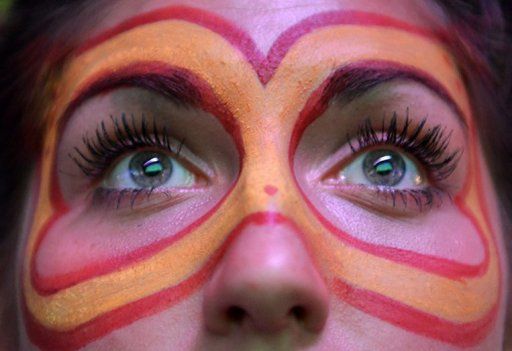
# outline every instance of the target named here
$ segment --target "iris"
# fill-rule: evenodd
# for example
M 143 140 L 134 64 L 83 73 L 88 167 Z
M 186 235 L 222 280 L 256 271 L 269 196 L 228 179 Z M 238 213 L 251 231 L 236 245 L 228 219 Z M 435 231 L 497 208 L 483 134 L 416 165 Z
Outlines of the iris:
M 157 152 L 140 152 L 133 156 L 129 165 L 129 169 L 131 177 L 136 184 L 144 188 L 155 188 L 165 183 L 170 178 L 173 169 L 172 164 L 168 157 L 165 154 Z
M 404 177 L 406 170 L 406 166 L 404 160 L 401 155 L 391 150 L 376 150 L 368 152 L 362 163 L 363 171 L 368 181 L 375 185 L 390 186 L 397 185 Z

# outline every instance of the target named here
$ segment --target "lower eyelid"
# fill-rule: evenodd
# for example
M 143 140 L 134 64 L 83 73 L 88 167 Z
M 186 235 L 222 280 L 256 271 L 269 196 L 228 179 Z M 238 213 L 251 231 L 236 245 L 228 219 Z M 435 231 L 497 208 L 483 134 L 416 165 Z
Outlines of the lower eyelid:
M 370 210 L 378 212 L 382 214 L 388 214 L 392 216 L 401 216 L 408 217 L 418 215 L 440 207 L 444 204 L 451 201 L 452 197 L 447 193 L 441 190 L 431 186 L 426 187 L 422 189 L 392 189 L 385 187 L 369 186 L 357 184 L 339 186 L 326 184 L 322 187 L 331 194 L 355 203 Z
M 182 202 L 187 200 L 203 191 L 201 187 L 193 188 L 159 189 L 110 189 L 98 188 L 93 191 L 90 206 L 92 210 L 98 211 L 101 215 L 102 211 L 112 209 L 116 211 L 116 215 L 120 217 L 127 216 L 139 216 L 155 212 L 167 207 L 174 206 Z

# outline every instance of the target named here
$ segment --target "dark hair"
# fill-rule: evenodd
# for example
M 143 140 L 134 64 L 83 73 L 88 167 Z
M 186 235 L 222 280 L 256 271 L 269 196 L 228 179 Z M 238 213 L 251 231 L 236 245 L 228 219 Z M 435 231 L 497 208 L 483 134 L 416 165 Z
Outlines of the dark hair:
M 41 117 L 45 100 L 50 99 L 48 85 L 52 77 L 59 74 L 58 68 L 73 45 L 69 33 L 73 32 L 73 38 L 80 34 L 80 26 L 76 26 L 77 19 L 99 19 L 97 8 L 107 6 L 104 0 L 17 0 L 14 5 L 0 34 L 0 103 L 2 114 L 0 121 L 0 158 L 1 162 L 0 185 L 0 212 L 3 217 L 0 223 L 0 253 L 10 247 L 6 244 L 9 234 L 18 232 L 17 228 L 21 214 L 28 176 L 39 155 L 44 130 Z M 512 167 L 512 74 L 511 24 L 512 3 L 508 0 L 499 1 L 495 0 L 435 0 L 448 17 L 454 36 L 453 46 L 470 95 L 487 103 L 474 104 L 475 117 L 496 188 L 504 209 L 512 215 L 512 175 L 509 171 Z M 45 70 L 47 62 L 52 62 L 52 69 Z M 508 223 L 507 216 L 503 216 L 504 221 Z
M 512 46 L 511 40 L 512 36 L 512 4 L 509 0 L 503 2 L 480 0 L 454 0 L 448 1 L 440 0 L 439 3 L 448 15 L 457 40 L 455 44 L 455 51 L 469 94 L 475 102 L 472 107 L 486 156 L 498 194 L 504 209 L 511 213 L 512 207 L 512 183 L 510 171 L 512 164 Z M 488 103 L 477 103 L 482 100 Z
M 501 218 L 505 235 L 505 244 L 508 252 L 509 280 L 512 274 L 512 206 L 512 126 L 512 2 L 506 0 L 502 2 L 485 0 L 437 0 L 448 15 L 459 42 L 455 54 L 457 56 L 468 91 L 473 101 L 483 101 L 487 103 L 476 103 L 472 106 L 484 152 L 501 205 Z M 508 350 L 512 345 L 512 296 L 509 292 L 504 340 L 504 345 Z
M 99 20 L 98 15 L 91 15 L 91 12 L 102 13 L 96 9 L 103 5 L 103 1 L 51 0 L 20 0 L 15 2 L 0 33 L 0 103 L 2 107 L 2 116 L 0 120 L 0 158 L 3 162 L 0 178 L 0 212 L 3 216 L 0 226 L 0 242 L 6 239 L 18 224 L 28 175 L 38 156 L 41 145 L 44 127 L 42 121 L 44 101 L 51 99 L 49 85 L 52 77 L 59 74 L 60 62 L 64 60 L 72 48 L 71 37 L 75 38 L 80 32 L 76 25 L 76 21 L 85 18 Z M 45 70 L 46 64 L 53 69 Z M 88 3 L 95 3 L 90 7 Z

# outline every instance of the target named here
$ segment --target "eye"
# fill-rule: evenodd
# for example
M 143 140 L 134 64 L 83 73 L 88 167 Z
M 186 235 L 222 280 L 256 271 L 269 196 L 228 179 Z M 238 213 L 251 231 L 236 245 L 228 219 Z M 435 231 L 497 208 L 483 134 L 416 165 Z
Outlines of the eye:
M 374 186 L 392 187 L 398 189 L 409 189 L 422 187 L 426 185 L 425 177 L 416 165 L 414 161 L 403 152 L 396 151 L 389 148 L 381 148 L 364 152 L 343 168 L 339 172 L 336 176 L 341 183 L 350 184 L 356 184 Z
M 160 187 L 171 188 L 183 188 L 195 186 L 196 181 L 196 176 L 190 171 L 179 161 L 175 158 L 164 152 L 150 151 L 141 151 L 132 153 L 120 160 L 107 175 L 102 184 L 102 187 L 108 189 L 152 189 Z
M 361 124 L 354 135 L 346 134 L 346 143 L 323 164 L 318 173 L 312 172 L 314 178 L 319 173 L 323 188 L 330 194 L 349 200 L 367 208 L 387 214 L 403 216 L 412 216 L 434 208 L 439 208 L 445 203 L 444 198 L 452 199 L 457 188 L 451 175 L 456 170 L 462 150 L 450 146 L 451 134 L 440 125 L 430 126 L 425 118 L 416 123 L 407 116 L 400 121 L 395 114 L 390 120 L 384 118 L 379 125 L 375 125 L 375 121 L 368 119 Z

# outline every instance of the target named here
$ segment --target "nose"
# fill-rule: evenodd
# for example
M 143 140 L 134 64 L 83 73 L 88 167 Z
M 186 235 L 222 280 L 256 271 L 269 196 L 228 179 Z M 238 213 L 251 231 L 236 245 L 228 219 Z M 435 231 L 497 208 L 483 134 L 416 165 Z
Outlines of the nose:
M 221 261 L 205 288 L 203 311 L 207 329 L 217 334 L 227 334 L 241 328 L 256 333 L 277 333 L 289 328 L 298 328 L 303 331 L 318 333 L 322 330 L 328 315 L 328 290 L 316 268 L 304 243 L 293 224 L 285 220 L 276 221 L 276 217 L 269 214 L 267 220 L 255 219 L 239 226 L 234 241 L 229 244 Z

